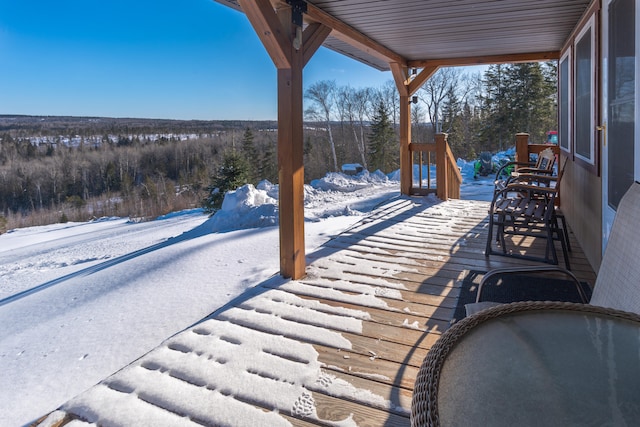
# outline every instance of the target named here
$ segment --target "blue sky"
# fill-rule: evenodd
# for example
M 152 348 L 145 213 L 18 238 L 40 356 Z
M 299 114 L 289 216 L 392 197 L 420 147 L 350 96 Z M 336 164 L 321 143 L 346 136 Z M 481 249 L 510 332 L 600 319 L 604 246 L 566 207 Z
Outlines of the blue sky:
M 232 119 L 247 120 L 276 119 L 276 70 L 260 41 L 244 15 L 210 0 L 47 0 L 0 0 L 0 114 L 57 115 L 222 120 Z M 305 68 L 305 86 L 320 80 L 335 80 L 337 84 L 355 87 L 379 87 L 392 78 L 391 72 L 381 72 L 322 47 Z

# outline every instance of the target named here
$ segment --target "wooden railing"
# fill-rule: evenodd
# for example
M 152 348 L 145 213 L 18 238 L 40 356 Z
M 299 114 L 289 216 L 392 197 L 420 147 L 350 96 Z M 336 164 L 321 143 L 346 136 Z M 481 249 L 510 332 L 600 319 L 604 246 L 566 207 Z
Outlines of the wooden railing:
M 437 197 L 443 200 L 460 198 L 460 187 L 462 182 L 462 178 L 455 159 L 447 142 L 447 134 L 436 134 L 434 143 L 412 143 L 409 145 L 412 161 L 412 167 L 411 172 L 412 176 L 411 195 L 426 195 L 430 193 L 435 193 Z M 435 180 L 432 179 L 431 173 L 433 164 L 435 167 Z M 426 177 L 422 176 L 426 166 Z M 414 175 L 417 165 L 417 176 Z
M 529 144 L 529 133 L 517 133 L 516 136 L 516 161 L 521 162 L 529 162 L 530 154 L 536 154 L 547 148 L 551 148 L 555 155 L 559 158 L 560 152 L 559 146 L 554 144 Z

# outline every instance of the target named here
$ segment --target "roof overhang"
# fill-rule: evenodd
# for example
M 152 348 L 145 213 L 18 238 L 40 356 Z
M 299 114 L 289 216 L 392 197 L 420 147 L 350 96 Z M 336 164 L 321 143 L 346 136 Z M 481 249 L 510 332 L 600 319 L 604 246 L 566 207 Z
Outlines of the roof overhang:
M 451 0 L 307 0 L 307 11 L 304 17 L 305 24 L 316 22 L 328 26 L 332 31 L 323 46 L 383 71 L 392 69 L 390 64 L 396 63 L 406 67 L 447 66 L 536 61 L 557 59 L 561 50 L 593 0 Z M 241 11 L 236 0 L 214 0 L 220 3 Z M 287 6 L 286 1 L 272 0 L 275 8 Z

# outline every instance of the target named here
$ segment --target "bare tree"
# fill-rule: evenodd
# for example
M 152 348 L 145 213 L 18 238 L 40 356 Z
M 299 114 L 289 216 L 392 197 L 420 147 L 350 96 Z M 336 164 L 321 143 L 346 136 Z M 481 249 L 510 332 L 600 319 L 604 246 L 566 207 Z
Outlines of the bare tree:
M 442 133 L 442 108 L 444 103 L 447 98 L 448 92 L 453 89 L 455 91 L 458 87 L 460 81 L 461 73 L 460 69 L 454 68 L 440 68 L 434 75 L 430 77 L 420 89 L 420 98 L 427 106 L 429 117 L 435 133 Z
M 314 104 L 306 110 L 305 114 L 310 118 L 315 120 L 324 122 L 328 133 L 328 137 L 334 164 L 334 170 L 339 171 L 334 140 L 331 125 L 332 116 L 335 103 L 336 91 L 336 85 L 335 81 L 325 81 L 316 82 L 308 88 L 305 94 L 305 98 L 310 100 Z
M 371 97 L 371 93 L 370 89 L 356 89 L 346 86 L 339 89 L 337 95 L 337 100 L 338 108 L 341 113 L 341 117 L 346 118 L 349 122 L 355 144 L 357 148 L 361 163 L 365 169 L 367 169 L 366 154 L 366 146 L 365 123 L 368 114 Z
M 355 96 L 355 111 L 359 124 L 360 138 L 358 142 L 358 148 L 361 156 L 362 164 L 365 169 L 369 169 L 366 162 L 366 138 L 365 125 L 366 119 L 370 117 L 369 113 L 372 109 L 373 94 L 371 88 L 364 88 L 356 91 Z
M 411 134 L 412 138 L 412 142 L 428 142 L 430 136 L 428 131 L 430 127 L 425 123 L 424 118 L 426 113 L 424 107 L 419 104 L 413 104 L 411 110 L 412 130 Z

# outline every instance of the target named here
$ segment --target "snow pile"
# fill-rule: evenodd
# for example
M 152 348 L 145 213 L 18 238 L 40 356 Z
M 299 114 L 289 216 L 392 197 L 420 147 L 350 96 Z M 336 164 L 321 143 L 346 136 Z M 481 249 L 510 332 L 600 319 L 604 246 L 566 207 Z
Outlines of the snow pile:
M 307 221 L 315 221 L 319 219 L 337 216 L 356 216 L 371 210 L 372 205 L 359 203 L 363 200 L 367 200 L 376 193 L 375 187 L 386 189 L 385 194 L 391 187 L 398 188 L 398 182 L 390 179 L 380 171 L 372 173 L 365 171 L 353 176 L 342 173 L 329 173 L 321 179 L 313 180 L 309 185 L 304 185 L 305 213 Z M 257 187 L 248 184 L 226 194 L 221 209 L 203 226 L 211 232 L 223 232 L 235 230 L 272 226 L 278 224 L 278 201 L 279 190 L 278 186 L 265 180 L 260 182 Z
M 353 175 L 337 172 L 329 172 L 323 178 L 314 180 L 308 185 L 304 185 L 304 197 L 305 219 L 309 221 L 317 221 L 321 219 L 340 216 L 358 216 L 370 211 L 382 200 L 375 196 L 381 192 L 386 197 L 390 188 L 399 188 L 400 171 L 398 170 L 386 175 L 379 170 L 372 172 L 366 171 Z M 207 232 L 220 232 L 273 226 L 278 224 L 278 206 L 279 186 L 264 179 L 256 187 L 248 184 L 226 194 L 221 209 L 212 216 L 201 228 Z M 462 197 L 468 199 L 491 200 L 493 185 L 493 176 L 474 178 L 474 166 L 475 160 L 469 161 L 458 159 L 457 164 L 463 177 Z M 435 167 L 422 166 L 422 177 L 426 185 L 428 175 L 431 181 L 431 187 L 436 188 Z M 495 154 L 492 161 L 497 164 L 513 157 L 515 148 Z M 414 165 L 414 177 L 418 177 L 420 171 L 418 165 Z
M 256 188 L 252 184 L 247 184 L 235 190 L 226 193 L 221 209 L 213 216 L 209 222 L 210 230 L 214 232 L 219 232 L 277 225 L 278 221 L 278 217 L 277 200 L 269 196 L 267 192 Z
M 323 178 L 311 181 L 310 186 L 315 189 L 320 190 L 329 191 L 352 192 L 366 188 L 371 186 L 371 184 L 386 183 L 390 181 L 390 180 L 385 174 L 378 170 L 376 172 L 372 173 L 365 171 L 353 176 L 340 173 L 329 173 Z

